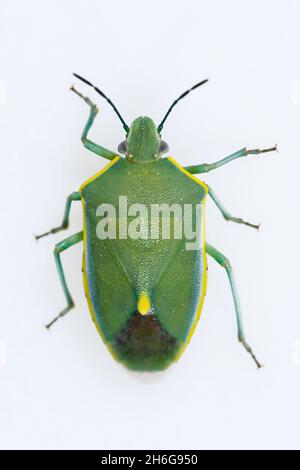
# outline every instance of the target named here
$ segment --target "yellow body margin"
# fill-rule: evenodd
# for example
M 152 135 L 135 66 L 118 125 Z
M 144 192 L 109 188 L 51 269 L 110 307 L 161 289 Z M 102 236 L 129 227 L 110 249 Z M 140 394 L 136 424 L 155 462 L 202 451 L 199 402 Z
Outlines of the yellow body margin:
M 81 200 L 83 207 L 83 277 L 84 289 L 87 300 L 90 313 L 93 321 L 102 339 L 113 356 L 117 359 L 114 352 L 109 345 L 106 343 L 101 330 L 97 321 L 90 297 L 87 278 L 86 269 L 86 209 L 84 200 L 81 193 L 85 186 L 104 173 L 111 167 L 119 161 L 120 157 L 116 157 L 99 172 L 83 183 L 79 189 L 81 196 Z M 185 342 L 181 347 L 175 359 L 178 360 L 184 351 L 190 340 L 194 332 L 200 317 L 204 301 L 206 291 L 207 279 L 207 264 L 205 244 L 205 198 L 203 201 L 202 222 L 201 224 L 202 234 L 203 268 L 203 277 L 199 301 L 194 321 L 189 334 Z M 168 160 L 173 164 L 181 171 L 205 189 L 206 195 L 208 191 L 207 185 L 201 181 L 188 172 L 176 162 L 173 158 L 169 157 Z
M 95 313 L 92 304 L 90 296 L 86 271 L 86 255 L 85 257 L 86 251 L 86 211 L 85 202 L 83 198 L 81 193 L 85 186 L 86 186 L 95 179 L 100 176 L 104 173 L 111 167 L 121 159 L 117 155 L 114 159 L 99 172 L 90 178 L 82 184 L 79 190 L 81 196 L 81 200 L 83 207 L 83 262 L 82 264 L 84 289 L 87 300 L 90 313 L 93 321 L 102 339 L 114 357 L 114 353 L 107 343 L 106 343 L 103 335 L 99 325 L 96 319 Z
M 203 306 L 205 296 L 206 292 L 207 282 L 207 259 L 205 239 L 205 208 L 206 196 L 203 201 L 203 205 L 201 225 L 201 230 L 202 232 L 201 237 L 202 242 L 203 264 L 203 276 L 200 295 L 195 317 L 194 321 L 188 336 L 186 340 L 180 348 L 175 360 L 177 360 L 180 358 L 191 339 L 195 330 L 197 324 L 200 318 Z M 169 157 L 168 160 L 175 165 L 178 169 L 205 189 L 206 195 L 208 192 L 208 188 L 206 184 L 195 177 L 177 163 L 173 158 Z
M 186 170 L 177 162 L 171 157 L 168 157 L 168 160 L 175 166 L 183 173 L 187 176 L 205 189 L 206 195 L 208 192 L 208 188 L 206 184 L 197 178 Z

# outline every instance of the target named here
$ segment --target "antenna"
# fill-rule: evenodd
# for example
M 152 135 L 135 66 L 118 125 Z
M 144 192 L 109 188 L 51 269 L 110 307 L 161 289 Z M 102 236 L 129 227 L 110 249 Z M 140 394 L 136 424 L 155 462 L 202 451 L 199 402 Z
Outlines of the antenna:
M 177 103 L 186 96 L 193 90 L 201 86 L 207 82 L 208 82 L 208 79 L 207 79 L 198 83 L 191 88 L 187 90 L 178 97 L 172 104 L 165 115 L 163 119 L 159 125 L 157 129 L 158 133 L 160 134 L 165 122 L 169 115 L 172 110 Z
M 124 130 L 128 133 L 130 129 L 129 130 L 129 126 L 126 123 L 122 117 L 120 113 L 114 104 L 99 88 L 95 86 L 90 82 L 84 78 L 79 75 L 75 73 L 73 73 L 74 76 L 83 82 L 91 87 L 99 94 L 111 105 L 115 112 L 117 114 L 123 125 Z

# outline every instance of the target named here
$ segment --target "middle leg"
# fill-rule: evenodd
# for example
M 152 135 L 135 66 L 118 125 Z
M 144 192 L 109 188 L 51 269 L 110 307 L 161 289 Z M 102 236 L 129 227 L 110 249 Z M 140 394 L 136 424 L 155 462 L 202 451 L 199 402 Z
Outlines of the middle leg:
M 246 221 L 241 218 L 233 217 L 229 212 L 224 206 L 218 197 L 212 189 L 211 187 L 206 184 L 208 188 L 208 193 L 222 214 L 224 218 L 226 221 L 230 221 L 241 224 L 257 229 L 259 229 L 260 225 L 258 224 L 254 224 Z
M 67 229 L 69 225 L 69 218 L 71 207 L 72 202 L 81 200 L 80 193 L 78 192 L 73 192 L 73 193 L 69 195 L 67 199 L 64 213 L 63 220 L 61 225 L 50 230 L 42 234 L 34 236 L 37 240 L 48 235 L 57 233 L 58 232 Z

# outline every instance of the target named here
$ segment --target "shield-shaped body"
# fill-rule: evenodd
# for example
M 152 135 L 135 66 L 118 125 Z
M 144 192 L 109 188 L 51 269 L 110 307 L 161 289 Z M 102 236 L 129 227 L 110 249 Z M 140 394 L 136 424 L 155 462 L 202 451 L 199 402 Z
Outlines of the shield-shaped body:
M 83 266 L 85 291 L 92 317 L 105 343 L 116 359 L 132 370 L 163 370 L 178 358 L 191 337 L 200 315 L 206 288 L 206 266 L 204 208 L 207 186 L 188 173 L 169 157 L 152 162 L 136 163 L 116 157 L 108 166 L 81 186 L 80 190 L 84 211 L 84 243 Z M 106 225 L 107 232 L 100 231 Z M 162 223 L 166 223 L 165 232 Z M 169 227 L 167 219 L 169 213 Z

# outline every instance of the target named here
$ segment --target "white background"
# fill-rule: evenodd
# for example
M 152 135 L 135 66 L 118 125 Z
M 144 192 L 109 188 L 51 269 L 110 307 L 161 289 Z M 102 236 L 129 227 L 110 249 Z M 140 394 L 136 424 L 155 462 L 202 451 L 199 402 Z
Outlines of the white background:
M 300 386 L 299 237 L 300 101 L 300 5 L 298 0 L 204 1 L 115 1 L 32 1 L 1 0 L 0 7 L 1 231 L 0 406 L 0 448 L 196 449 L 299 448 Z M 212 202 L 207 203 L 207 239 L 232 260 L 241 298 L 248 340 L 265 366 L 259 372 L 237 341 L 233 305 L 226 274 L 212 260 L 209 264 L 208 290 L 202 317 L 191 343 L 180 361 L 163 374 L 139 374 L 128 372 L 112 359 L 91 322 L 82 287 L 80 243 L 62 256 L 66 272 L 77 307 L 49 332 L 43 326 L 66 305 L 52 255 L 54 243 L 79 230 L 82 224 L 80 203 L 74 205 L 69 232 L 35 242 L 33 235 L 60 224 L 66 196 L 107 163 L 82 147 L 80 135 L 88 115 L 88 107 L 67 89 L 74 82 L 72 71 L 91 79 L 114 100 L 128 122 L 144 113 L 159 122 L 173 99 L 196 82 L 209 77 L 210 83 L 193 93 L 177 106 L 165 125 L 163 138 L 169 142 L 172 156 L 182 164 L 212 162 L 246 146 L 252 148 L 279 145 L 279 153 L 241 159 L 204 177 L 233 214 L 262 224 L 260 232 L 224 221 Z M 114 150 L 124 137 L 122 126 L 108 105 L 79 82 L 77 87 L 96 100 L 101 109 L 90 136 L 97 142 Z

